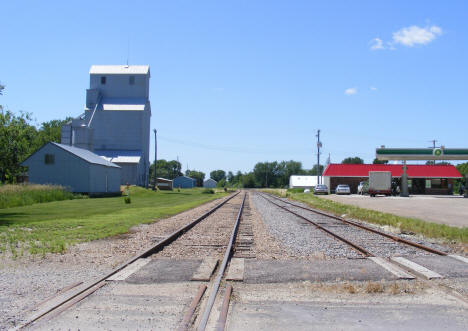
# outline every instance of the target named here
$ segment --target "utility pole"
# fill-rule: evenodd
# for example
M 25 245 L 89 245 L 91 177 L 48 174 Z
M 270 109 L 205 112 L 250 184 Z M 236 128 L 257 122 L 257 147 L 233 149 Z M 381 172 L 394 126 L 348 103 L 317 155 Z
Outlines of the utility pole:
M 317 185 L 321 184 L 320 183 L 320 177 L 321 173 L 320 168 L 320 149 L 322 146 L 322 144 L 320 140 L 320 129 L 319 129 L 316 136 L 317 138 Z
M 437 140 L 434 139 L 434 140 L 429 141 L 433 143 L 433 144 L 432 148 L 435 149 L 436 148 L 436 144 Z M 437 164 L 436 163 L 435 159 L 434 161 L 433 159 L 433 165 Z
M 156 168 L 157 158 L 157 131 L 158 130 L 154 129 L 155 141 L 155 151 L 154 168 L 154 181 L 153 190 L 156 190 L 157 186 L 157 177 L 156 172 L 157 166 Z

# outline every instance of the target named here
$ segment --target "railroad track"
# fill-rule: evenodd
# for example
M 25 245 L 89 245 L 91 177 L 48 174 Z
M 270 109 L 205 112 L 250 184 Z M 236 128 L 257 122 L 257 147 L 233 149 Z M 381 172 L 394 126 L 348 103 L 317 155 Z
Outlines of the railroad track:
M 414 255 L 423 252 L 423 254 L 434 254 L 444 256 L 449 255 L 439 250 L 392 235 L 377 230 L 364 225 L 360 224 L 310 208 L 308 208 L 286 201 L 271 194 L 259 193 L 265 200 L 279 208 L 311 224 L 336 239 L 346 244 L 359 253 L 362 257 L 391 257 L 397 255 Z
M 178 243 L 181 238 L 186 237 L 190 237 L 190 230 L 202 224 L 204 220 L 224 206 L 225 206 L 241 193 L 236 192 L 202 215 L 169 235 L 153 246 L 140 253 L 118 267 L 103 277 L 77 290 L 56 302 L 47 305 L 29 317 L 27 321 L 17 326 L 17 330 L 23 329 L 27 327 L 32 327 L 39 322 L 44 322 L 53 318 L 74 305 L 108 283 L 108 281 L 136 265 L 144 259 L 153 256 L 158 253 L 164 254 L 164 251 L 169 249 L 171 245 L 176 244 L 187 246 L 186 243 Z M 198 330 L 204 330 L 210 317 L 212 308 L 221 286 L 221 281 L 223 278 L 234 249 L 247 193 L 244 193 L 233 227 L 229 229 L 226 226 L 215 230 L 220 233 L 228 231 L 230 234 L 228 242 L 223 244 L 217 243 L 211 243 L 207 245 L 198 245 L 200 244 L 189 245 L 189 250 L 196 250 L 200 247 L 204 252 L 211 251 L 215 257 L 219 256 L 220 251 L 224 252 L 222 263 L 219 267 L 215 278 L 210 280 L 209 287 L 210 287 L 209 298 L 205 300 L 203 310 L 199 308 L 208 285 L 201 284 L 198 292 L 191 305 L 185 314 L 183 321 L 179 328 L 181 330 L 192 328 L 195 322 L 198 326 Z M 223 331 L 229 304 L 229 299 L 232 288 L 228 284 L 225 289 L 224 305 L 218 320 L 217 329 Z

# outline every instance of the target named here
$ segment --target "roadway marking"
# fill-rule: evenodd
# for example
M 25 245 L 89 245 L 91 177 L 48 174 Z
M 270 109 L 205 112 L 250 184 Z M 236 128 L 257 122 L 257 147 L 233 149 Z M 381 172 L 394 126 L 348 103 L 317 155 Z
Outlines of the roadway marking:
M 428 279 L 441 278 L 443 278 L 443 276 L 422 266 L 403 257 L 391 257 L 391 260 L 397 263 L 401 266 L 412 271 L 413 272 Z
M 232 258 L 230 262 L 230 264 L 228 272 L 226 278 L 226 280 L 239 281 L 243 281 L 244 277 L 244 258 Z
M 151 258 L 141 258 L 139 259 L 127 266 L 123 269 L 105 280 L 110 281 L 123 281 L 141 268 L 150 262 Z
M 200 265 L 193 275 L 191 279 L 193 281 L 209 281 L 219 261 L 215 258 L 205 258 Z
M 447 255 L 453 258 L 468 264 L 468 258 L 462 256 L 456 255 Z
M 396 276 L 400 279 L 415 279 L 415 277 L 407 272 L 401 268 L 391 263 L 387 260 L 381 257 L 368 257 L 368 258 L 388 271 Z

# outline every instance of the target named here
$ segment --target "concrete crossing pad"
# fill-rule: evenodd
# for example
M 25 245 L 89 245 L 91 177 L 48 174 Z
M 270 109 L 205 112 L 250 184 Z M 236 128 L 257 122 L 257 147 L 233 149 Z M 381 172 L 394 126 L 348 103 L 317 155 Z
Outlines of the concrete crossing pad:
M 105 280 L 110 281 L 120 281 L 124 280 L 137 271 L 142 267 L 151 261 L 150 260 L 149 258 L 140 258 L 123 269 Z
M 386 270 L 390 272 L 400 279 L 414 279 L 415 277 L 411 275 L 404 270 L 386 260 L 386 259 L 379 257 L 370 257 L 367 259 L 369 259 L 386 269 Z
M 244 277 L 244 270 L 245 266 L 244 262 L 244 258 L 232 258 L 230 264 L 226 279 L 228 280 L 239 281 L 243 281 Z
M 193 275 L 191 279 L 193 281 L 209 281 L 218 263 L 218 259 L 214 258 L 205 258 L 200 265 Z
M 418 264 L 403 257 L 392 257 L 391 260 L 395 262 L 414 273 L 415 273 L 428 279 L 441 278 L 443 278 L 443 276 Z
M 253 260 L 247 259 L 245 262 L 244 283 L 276 283 L 302 281 L 331 281 L 360 280 L 364 281 L 371 280 L 395 280 L 399 278 L 393 274 L 372 261 L 367 259 L 346 259 L 324 260 L 309 261 L 299 260 Z

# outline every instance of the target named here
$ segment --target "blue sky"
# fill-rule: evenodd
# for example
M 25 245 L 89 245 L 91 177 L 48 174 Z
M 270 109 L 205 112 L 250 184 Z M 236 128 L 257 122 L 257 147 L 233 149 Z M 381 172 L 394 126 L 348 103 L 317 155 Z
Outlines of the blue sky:
M 2 31 L 0 61 L 0 81 L 7 86 L 0 102 L 11 110 L 32 112 L 38 122 L 79 115 L 84 107 L 85 91 L 89 84 L 89 67 L 93 64 L 125 64 L 129 47 L 129 64 L 149 64 L 151 68 L 150 98 L 153 112 L 151 127 L 159 130 L 158 158 L 174 159 L 178 156 L 183 166 L 208 172 L 215 169 L 250 171 L 257 161 L 301 160 L 305 168 L 311 168 L 316 161 L 315 132 L 321 128 L 323 148 L 322 161 L 330 154 L 332 162 L 339 162 L 347 156 L 359 156 L 369 163 L 373 160 L 376 147 L 427 147 L 434 138 L 447 147 L 467 147 L 468 66 L 467 1 L 244 1 L 4 1 L 1 7 Z

